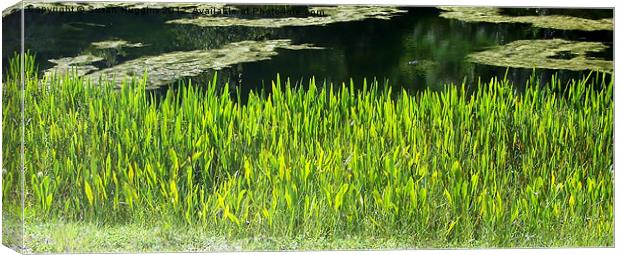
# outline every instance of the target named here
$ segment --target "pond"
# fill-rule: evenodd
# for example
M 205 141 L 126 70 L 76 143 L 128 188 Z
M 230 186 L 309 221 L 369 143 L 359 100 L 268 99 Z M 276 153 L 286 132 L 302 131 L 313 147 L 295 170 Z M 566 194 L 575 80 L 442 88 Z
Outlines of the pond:
M 398 7 L 358 7 L 252 6 L 194 5 L 181 6 L 153 5 L 146 9 L 142 6 L 122 6 L 109 4 L 100 6 L 82 6 L 76 10 L 36 6 L 25 11 L 25 48 L 35 53 L 41 73 L 64 72 L 76 68 L 80 74 L 90 77 L 140 75 L 146 70 L 153 79 L 150 87 L 164 89 L 179 81 L 191 79 L 193 83 L 205 84 L 217 69 L 219 77 L 240 88 L 246 95 L 249 90 L 268 89 L 277 75 L 305 84 L 313 76 L 318 82 L 338 83 L 367 80 L 389 81 L 390 86 L 415 91 L 428 88 L 438 90 L 445 84 L 476 83 L 478 79 L 485 81 L 495 76 L 505 76 L 520 86 L 531 77 L 534 66 L 537 75 L 544 80 L 555 74 L 564 80 L 579 78 L 594 69 L 613 73 L 613 9 L 534 9 Z M 19 12 L 3 13 L 3 58 L 5 62 L 19 49 Z

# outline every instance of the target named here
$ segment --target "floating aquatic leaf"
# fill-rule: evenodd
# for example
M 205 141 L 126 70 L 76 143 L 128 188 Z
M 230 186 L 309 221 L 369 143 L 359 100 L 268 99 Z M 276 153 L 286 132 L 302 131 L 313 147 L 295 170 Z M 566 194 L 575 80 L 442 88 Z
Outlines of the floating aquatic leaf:
M 473 53 L 467 56 L 469 61 L 482 64 L 523 68 L 531 68 L 562 69 L 573 70 L 577 71 L 582 70 L 597 70 L 607 72 L 613 71 L 613 61 L 590 57 L 586 55 L 589 52 L 601 52 L 608 47 L 599 42 L 584 42 L 570 41 L 559 39 L 551 40 L 520 40 L 504 45 L 495 47 L 485 51 Z M 569 59 L 560 58 L 560 54 L 569 55 Z
M 280 39 L 278 40 L 256 41 L 244 41 L 232 43 L 218 49 L 183 51 L 172 52 L 156 56 L 149 56 L 131 60 L 121 64 L 86 75 L 86 77 L 97 79 L 102 76 L 113 79 L 118 83 L 122 80 L 135 76 L 140 76 L 146 71 L 149 76 L 149 86 L 159 86 L 170 83 L 184 77 L 190 77 L 198 75 L 207 70 L 218 70 L 235 64 L 242 63 L 252 62 L 269 59 L 277 54 L 276 48 L 293 50 L 310 49 L 323 49 L 307 44 L 293 45 L 289 39 Z
M 56 59 L 50 59 L 49 61 L 57 65 L 45 71 L 46 74 L 56 73 L 59 74 L 64 74 L 71 71 L 76 71 L 78 75 L 83 75 L 87 73 L 98 69 L 98 68 L 90 64 L 100 61 L 104 58 L 88 54 L 74 57 L 68 57 Z
M 253 19 L 248 19 L 233 17 L 229 17 L 203 16 L 195 18 L 186 18 L 167 21 L 170 24 L 189 24 L 206 27 L 216 27 L 237 26 L 258 27 L 273 28 L 291 26 L 319 26 L 341 22 L 347 22 L 368 19 L 372 18 L 377 19 L 389 19 L 399 13 L 403 13 L 408 11 L 394 7 L 376 6 L 338 6 L 334 7 L 313 7 L 309 8 L 310 13 L 321 13 L 325 16 L 300 17 L 271 18 Z
M 446 12 L 440 14 L 441 17 L 469 22 L 507 23 L 528 23 L 535 27 L 565 30 L 581 30 L 585 31 L 608 30 L 613 30 L 613 18 L 595 20 L 569 16 L 559 15 L 537 16 L 509 16 L 501 14 L 499 8 L 487 7 L 439 7 Z
M 75 31 L 83 31 L 85 27 L 91 28 L 104 27 L 106 26 L 102 24 L 101 24 L 85 22 L 66 22 L 61 25 L 62 30 Z
M 107 41 L 94 42 L 91 44 L 94 48 L 99 49 L 114 49 L 126 47 L 142 47 L 145 45 L 141 43 L 132 43 L 122 40 L 111 40 Z
M 72 57 L 68 57 L 56 59 L 50 59 L 49 61 L 56 64 L 60 65 L 67 64 L 87 64 L 95 62 L 102 60 L 102 58 L 96 56 L 90 55 L 80 55 L 82 56 Z

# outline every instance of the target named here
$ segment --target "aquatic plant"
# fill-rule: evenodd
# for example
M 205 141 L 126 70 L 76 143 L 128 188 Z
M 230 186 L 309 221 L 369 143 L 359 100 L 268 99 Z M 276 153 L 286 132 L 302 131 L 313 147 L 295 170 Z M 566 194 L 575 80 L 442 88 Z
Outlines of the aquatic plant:
M 467 60 L 472 62 L 489 65 L 525 68 L 533 68 L 562 69 L 580 71 L 585 70 L 592 70 L 606 72 L 613 72 L 613 61 L 587 56 L 588 53 L 594 53 L 602 51 L 609 47 L 599 42 L 589 42 L 569 41 L 561 39 L 552 39 L 550 40 L 521 40 L 512 42 L 505 45 L 497 46 L 483 51 L 472 53 L 467 56 Z
M 469 246 L 500 247 L 554 245 L 613 246 L 614 213 L 613 200 L 613 80 L 603 74 L 565 83 L 554 79 L 548 84 L 540 84 L 533 76 L 523 92 L 516 92 L 507 80 L 494 79 L 471 88 L 451 84 L 442 91 L 423 91 L 412 95 L 405 90 L 393 92 L 387 84 L 381 90 L 376 82 L 320 85 L 310 79 L 305 89 L 277 77 L 272 83 L 270 92 L 252 92 L 244 104 L 231 97 L 228 86 L 217 86 L 216 78 L 204 87 L 188 84 L 157 98 L 145 91 L 149 76 L 122 82 L 120 90 L 115 90 L 116 83 L 97 84 L 73 74 L 43 78 L 52 86 L 41 86 L 33 64 L 29 62 L 25 72 L 25 171 L 27 227 L 60 218 L 62 222 L 95 222 L 102 227 L 128 223 L 150 225 L 169 220 L 214 231 L 230 239 L 246 237 L 292 237 L 328 240 L 355 235 L 366 240 L 406 236 L 405 244 L 412 240 L 432 240 L 431 246 Z M 5 205 L 18 205 L 17 193 L 19 162 L 13 158 L 19 149 L 19 122 L 14 118 L 20 99 L 18 61 L 13 61 L 3 89 L 3 130 L 4 180 L 3 199 Z
M 184 77 L 189 77 L 198 75 L 207 70 L 218 70 L 235 64 L 265 60 L 269 59 L 277 54 L 276 49 L 287 49 L 291 50 L 312 49 L 322 49 L 322 48 L 306 44 L 294 45 L 287 39 L 281 39 L 277 40 L 255 41 L 245 41 L 230 43 L 219 49 L 200 50 L 171 52 L 156 56 L 151 56 L 143 57 L 125 62 L 115 66 L 88 74 L 84 77 L 95 80 L 103 78 L 114 80 L 119 86 L 122 80 L 141 75 L 146 72 L 149 76 L 148 83 L 149 86 L 158 86 L 168 84 Z
M 596 20 L 569 16 L 557 15 L 529 16 L 510 16 L 501 14 L 499 8 L 489 7 L 440 7 L 438 8 L 445 11 L 440 14 L 440 17 L 451 19 L 455 19 L 467 22 L 507 23 L 528 23 L 535 27 L 565 30 L 581 30 L 585 31 L 608 30 L 613 30 L 613 18 L 601 19 Z
M 397 14 L 407 12 L 396 7 L 374 6 L 338 6 L 334 7 L 310 7 L 309 11 L 315 13 L 324 13 L 326 16 L 295 17 L 250 19 L 234 17 L 220 16 L 202 16 L 194 18 L 184 18 L 167 21 L 166 23 L 173 24 L 187 24 L 208 27 L 242 26 L 257 27 L 273 28 L 291 26 L 321 26 L 341 22 L 347 22 L 368 19 L 389 19 Z
M 45 70 L 46 75 L 60 74 L 64 74 L 73 71 L 77 72 L 77 74 L 82 75 L 98 69 L 98 68 L 91 64 L 103 60 L 104 58 L 96 56 L 90 54 L 86 54 L 74 57 L 67 57 L 56 59 L 49 59 L 48 61 L 53 63 L 57 65 Z
M 137 42 L 139 43 L 131 43 L 123 40 L 117 39 L 115 40 L 111 40 L 95 42 L 91 43 L 92 46 L 97 49 L 115 49 L 127 47 L 133 48 L 137 47 L 141 47 L 145 46 L 144 44 Z
M 279 39 L 277 40 L 253 41 L 244 41 L 231 43 L 217 49 L 210 49 L 172 52 L 154 56 L 147 56 L 135 59 L 107 68 L 99 70 L 93 66 L 84 64 L 95 62 L 104 59 L 90 55 L 50 60 L 58 65 L 47 70 L 46 75 L 55 74 L 61 76 L 71 71 L 72 67 L 76 68 L 78 73 L 84 78 L 93 80 L 108 79 L 119 85 L 122 80 L 148 73 L 149 78 L 147 82 L 149 87 L 155 87 L 171 83 L 182 78 L 196 76 L 208 70 L 218 70 L 236 64 L 266 60 L 278 54 L 277 49 L 299 50 L 306 49 L 323 49 L 323 48 L 306 44 L 293 44 L 287 39 Z M 103 46 L 110 46 L 112 43 L 107 43 Z

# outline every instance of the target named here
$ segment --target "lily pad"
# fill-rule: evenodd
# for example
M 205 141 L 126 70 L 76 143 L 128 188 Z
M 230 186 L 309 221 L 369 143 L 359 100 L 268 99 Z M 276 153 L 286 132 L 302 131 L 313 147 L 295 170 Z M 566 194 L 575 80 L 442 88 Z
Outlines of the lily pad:
M 570 16 L 559 15 L 537 16 L 507 16 L 502 14 L 498 8 L 488 7 L 438 7 L 445 11 L 439 15 L 444 18 L 453 19 L 469 22 L 505 23 L 523 23 L 530 24 L 535 27 L 563 30 L 579 30 L 586 31 L 609 30 L 613 30 L 613 19 L 609 18 L 605 19 L 588 19 Z
M 468 61 L 486 65 L 527 68 L 561 69 L 577 71 L 590 70 L 596 70 L 604 72 L 613 72 L 613 61 L 588 57 L 587 53 L 601 52 L 608 47 L 600 42 L 586 42 L 570 41 L 559 39 L 553 39 L 551 40 L 520 40 L 504 45 L 495 47 L 488 50 L 471 54 L 467 56 Z
M 91 64 L 102 60 L 104 58 L 88 54 L 75 57 L 68 57 L 56 59 L 50 59 L 49 61 L 56 64 L 55 66 L 45 71 L 45 75 L 54 73 L 59 74 L 65 74 L 69 72 L 74 71 L 79 75 L 83 75 L 87 73 L 99 69 Z
M 293 45 L 289 39 L 280 39 L 278 40 L 256 41 L 244 41 L 227 44 L 223 48 L 204 50 L 180 51 L 167 53 L 156 56 L 143 57 L 125 62 L 115 66 L 87 74 L 85 77 L 96 80 L 101 77 L 109 80 L 119 85 L 122 80 L 133 78 L 140 78 L 146 72 L 148 75 L 148 86 L 155 87 L 169 84 L 181 78 L 196 76 L 208 70 L 219 70 L 237 64 L 265 60 L 269 59 L 277 54 L 276 49 L 302 50 L 303 49 L 322 49 L 321 47 L 317 47 L 307 44 Z
M 122 40 L 111 40 L 107 41 L 94 42 L 91 44 L 94 48 L 99 49 L 116 49 L 126 47 L 142 47 L 145 45 L 141 43 L 132 43 Z
M 395 7 L 375 6 L 338 6 L 334 7 L 312 7 L 308 9 L 312 13 L 322 13 L 326 15 L 322 16 L 300 17 L 248 19 L 234 17 L 216 16 L 203 16 L 195 18 L 185 18 L 172 20 L 165 22 L 171 24 L 190 24 L 205 27 L 218 27 L 237 26 L 275 28 L 290 26 L 320 26 L 340 22 L 345 22 L 361 20 L 373 18 L 376 19 L 388 19 L 400 13 L 407 12 L 406 10 L 399 9 Z

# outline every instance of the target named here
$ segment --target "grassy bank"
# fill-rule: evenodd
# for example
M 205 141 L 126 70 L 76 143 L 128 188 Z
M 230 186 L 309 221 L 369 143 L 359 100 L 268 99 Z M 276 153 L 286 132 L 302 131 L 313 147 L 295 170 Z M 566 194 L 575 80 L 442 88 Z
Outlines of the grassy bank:
M 32 65 L 26 65 L 25 117 L 26 175 L 26 236 L 35 252 L 67 249 L 60 240 L 92 240 L 69 251 L 99 251 L 108 244 L 90 236 L 105 236 L 128 227 L 147 239 L 153 228 L 168 228 L 220 237 L 229 245 L 241 244 L 239 249 L 326 248 L 319 243 L 333 243 L 336 248 L 584 246 L 613 246 L 613 130 L 612 81 L 595 90 L 593 78 L 567 83 L 538 84 L 534 78 L 523 93 L 514 91 L 507 81 L 493 80 L 469 91 L 463 86 L 447 86 L 443 92 L 426 91 L 412 95 L 400 90 L 395 97 L 387 85 L 380 89 L 377 84 L 320 85 L 311 80 L 307 89 L 297 89 L 277 78 L 270 94 L 251 94 L 245 104 L 237 104 L 226 86 L 215 86 L 216 80 L 207 86 L 183 86 L 157 99 L 149 95 L 142 80 L 125 83 L 119 91 L 110 85 L 100 86 L 71 75 L 39 82 Z M 19 96 L 17 72 L 11 69 L 3 90 L 4 208 L 18 203 L 19 160 Z M 50 224 L 75 229 L 82 239 L 54 232 Z M 169 249 L 141 246 L 135 238 L 120 245 L 130 250 Z M 210 250 L 201 240 L 181 249 Z M 269 245 L 269 240 L 280 240 L 285 246 Z M 338 240 L 353 240 L 351 244 L 340 246 Z

